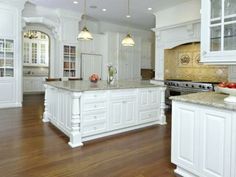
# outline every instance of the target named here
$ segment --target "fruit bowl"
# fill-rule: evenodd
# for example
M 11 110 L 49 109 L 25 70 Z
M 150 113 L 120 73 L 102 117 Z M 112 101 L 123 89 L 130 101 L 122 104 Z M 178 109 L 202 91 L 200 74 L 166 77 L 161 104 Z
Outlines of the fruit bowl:
M 224 99 L 225 102 L 230 103 L 236 103 L 236 89 L 234 88 L 220 87 L 218 85 L 217 90 L 218 91 L 222 93 L 229 94 L 229 96 Z

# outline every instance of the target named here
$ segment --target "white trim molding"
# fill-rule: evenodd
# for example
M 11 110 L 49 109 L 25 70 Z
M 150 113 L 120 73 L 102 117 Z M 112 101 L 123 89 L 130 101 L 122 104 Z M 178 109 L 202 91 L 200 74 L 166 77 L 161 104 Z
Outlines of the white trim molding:
M 195 42 L 200 42 L 200 20 L 195 20 L 191 21 L 179 24 L 169 26 L 160 28 L 157 28 L 151 29 L 155 32 L 156 36 L 156 47 L 155 52 L 156 50 L 155 59 L 155 80 L 164 80 L 164 53 L 165 49 L 170 49 L 183 44 Z

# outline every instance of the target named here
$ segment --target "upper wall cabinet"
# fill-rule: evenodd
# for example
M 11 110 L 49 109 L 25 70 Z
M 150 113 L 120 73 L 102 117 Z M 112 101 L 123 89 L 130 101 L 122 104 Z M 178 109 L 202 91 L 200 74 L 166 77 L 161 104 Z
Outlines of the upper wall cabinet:
M 202 0 L 202 23 L 201 30 L 202 34 L 201 45 L 201 52 L 202 56 L 200 61 L 206 63 L 221 64 L 236 64 L 236 0 Z

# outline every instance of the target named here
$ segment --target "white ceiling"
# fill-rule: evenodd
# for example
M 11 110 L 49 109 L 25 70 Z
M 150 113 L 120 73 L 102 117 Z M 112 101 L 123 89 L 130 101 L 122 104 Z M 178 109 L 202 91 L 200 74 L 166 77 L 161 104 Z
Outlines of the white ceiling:
M 127 0 L 87 0 L 87 12 L 89 16 L 95 19 L 100 20 L 107 21 L 120 24 L 125 24 L 130 23 L 141 28 L 149 29 L 155 27 L 155 18 L 153 13 L 187 1 L 190 0 L 130 0 L 131 12 L 131 19 L 126 19 L 127 9 Z M 54 8 L 60 8 L 75 11 L 83 12 L 83 4 L 84 0 L 77 0 L 78 4 L 73 3 L 74 0 L 31 0 L 34 4 Z M 149 6 L 154 9 L 152 11 L 148 11 Z M 105 12 L 101 11 L 104 7 L 108 10 Z M 90 6 L 97 6 L 97 9 L 90 8 Z

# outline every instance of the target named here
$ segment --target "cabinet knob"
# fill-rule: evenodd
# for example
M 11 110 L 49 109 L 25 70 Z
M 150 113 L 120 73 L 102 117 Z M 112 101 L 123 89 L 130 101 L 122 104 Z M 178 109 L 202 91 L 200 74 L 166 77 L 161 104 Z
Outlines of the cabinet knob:
M 95 130 L 97 130 L 97 127 L 92 128 Z
M 94 119 L 97 119 L 97 116 L 94 116 Z
M 125 102 L 127 101 L 123 101 L 123 104 L 127 103 Z
M 98 107 L 96 106 L 98 105 L 94 105 L 94 108 Z

